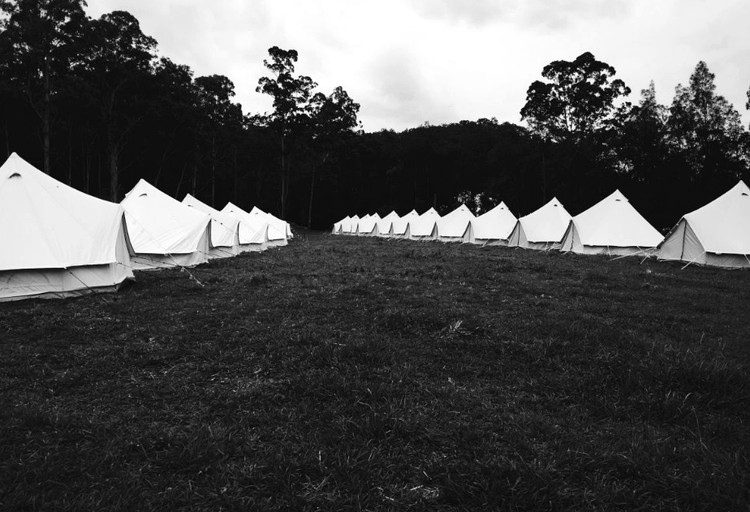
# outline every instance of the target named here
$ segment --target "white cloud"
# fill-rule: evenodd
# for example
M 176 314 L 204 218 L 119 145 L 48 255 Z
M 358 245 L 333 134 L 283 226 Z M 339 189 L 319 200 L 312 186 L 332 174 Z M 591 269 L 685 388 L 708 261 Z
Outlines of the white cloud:
M 255 92 L 258 79 L 267 73 L 262 64 L 269 47 L 295 48 L 299 53 L 297 72 L 311 76 L 326 94 L 339 84 L 361 105 L 360 118 L 368 131 L 382 128 L 405 129 L 429 120 L 432 124 L 495 116 L 501 121 L 517 122 L 529 83 L 539 78 L 544 65 L 558 59 L 571 60 L 586 50 L 613 66 L 633 91 L 631 101 L 637 101 L 640 90 L 655 80 L 659 101 L 670 104 L 676 83 L 686 83 L 697 62 L 704 59 L 716 76 L 717 88 L 750 122 L 750 115 L 744 110 L 745 94 L 750 83 L 750 67 L 746 66 L 750 48 L 745 23 L 750 17 L 750 4 L 744 0 L 718 0 L 710 5 L 700 0 L 611 0 L 526 0 L 457 2 L 452 0 L 381 0 L 377 3 L 363 0 L 253 0 L 215 0 L 209 4 L 195 0 L 90 0 L 88 12 L 96 16 L 114 9 L 128 10 L 140 20 L 144 32 L 156 38 L 162 54 L 193 69 L 197 75 L 224 74 L 236 84 L 237 98 L 247 113 L 269 111 L 271 100 Z

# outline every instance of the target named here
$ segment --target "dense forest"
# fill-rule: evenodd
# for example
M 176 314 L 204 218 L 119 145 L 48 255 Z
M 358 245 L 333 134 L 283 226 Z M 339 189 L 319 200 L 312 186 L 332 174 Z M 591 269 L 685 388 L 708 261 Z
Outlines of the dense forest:
M 264 63 L 269 73 L 258 81 L 257 92 L 273 97 L 273 112 L 248 114 L 234 100 L 234 85 L 225 75 L 195 76 L 190 68 L 159 55 L 156 40 L 143 33 L 136 17 L 119 10 L 94 19 L 85 14 L 83 0 L 0 0 L 0 160 L 15 152 L 51 176 L 93 195 L 119 202 L 141 177 L 180 200 L 187 192 L 220 209 L 229 200 L 246 209 L 254 205 L 299 224 L 323 229 L 347 214 L 420 211 L 434 205 L 442 213 L 467 200 L 480 211 L 501 200 L 517 215 L 527 214 L 555 196 L 575 215 L 617 188 L 659 229 L 669 228 L 684 213 L 703 204 L 741 179 L 750 178 L 750 136 L 736 108 L 716 92 L 714 76 L 704 62 L 699 62 L 684 86 L 677 86 L 671 105 L 658 104 L 653 83 L 634 100 L 627 85 L 616 77 L 615 68 L 586 52 L 570 61 L 552 61 L 529 87 L 521 116 L 525 126 L 485 119 L 434 126 L 428 124 L 403 131 L 362 132 L 357 117 L 359 106 L 340 86 L 329 93 L 318 91 L 313 78 L 294 74 L 299 52 L 272 47 Z

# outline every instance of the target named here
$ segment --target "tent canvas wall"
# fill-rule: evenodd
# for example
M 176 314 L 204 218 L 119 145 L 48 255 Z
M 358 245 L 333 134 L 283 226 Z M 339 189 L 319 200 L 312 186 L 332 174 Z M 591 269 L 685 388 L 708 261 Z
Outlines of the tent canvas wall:
M 503 201 L 492 209 L 476 218 L 472 223 L 474 243 L 490 245 L 496 245 L 507 246 L 512 232 L 516 224 L 517 219 L 510 211 Z
M 60 182 L 40 171 L 14 153 L 0 168 L 0 275 L 0 301 L 34 298 L 58 298 L 96 292 L 115 291 L 125 280 L 133 278 L 130 257 L 132 252 L 122 206 L 87 195 Z
M 392 238 L 409 238 L 409 232 L 410 222 L 419 217 L 419 214 L 414 210 L 410 211 L 410 212 L 399 218 L 394 220 L 392 224 Z
M 361 219 L 358 225 L 357 234 L 363 236 L 373 236 L 377 235 L 377 231 L 378 221 L 381 221 L 379 216 L 376 212 L 375 214 L 366 216 L 366 218 Z
M 604 254 L 613 256 L 650 255 L 663 238 L 661 234 L 639 214 L 620 191 L 616 191 L 590 208 L 576 216 L 570 221 L 561 245 L 561 250 L 584 254 Z
M 380 219 L 377 223 L 377 235 L 383 237 L 389 236 L 392 232 L 393 222 L 400 217 L 398 215 L 395 211 L 391 211 L 391 212 Z
M 340 229 L 338 233 L 341 234 L 350 234 L 351 232 L 351 228 L 353 221 L 352 217 L 351 216 L 347 216 L 341 221 L 341 225 Z
M 360 218 L 357 214 L 353 216 L 351 216 L 348 223 L 342 226 L 342 233 L 350 235 L 355 234 L 357 229 Z
M 278 218 L 273 215 L 262 210 L 255 206 L 249 213 L 250 217 L 255 217 L 260 222 L 267 222 L 269 226 L 268 235 L 269 244 L 275 246 L 284 246 L 288 244 L 288 240 L 293 237 L 289 223 L 283 220 Z
M 178 201 L 141 179 L 122 201 L 128 230 L 135 254 L 132 259 L 134 268 L 139 269 L 161 268 L 178 266 L 189 267 L 207 262 L 211 243 L 211 220 L 209 216 Z
M 412 240 L 433 240 L 437 239 L 437 222 L 440 218 L 440 216 L 434 208 L 431 208 L 417 217 L 410 220 L 408 229 L 409 233 L 408 237 Z
M 342 234 L 342 229 L 344 224 L 349 223 L 350 223 L 350 217 L 348 216 L 333 224 L 332 233 L 333 234 Z
M 209 254 L 209 259 L 229 257 L 235 256 L 244 250 L 241 246 L 239 240 L 239 230 L 240 220 L 232 216 L 219 211 L 202 202 L 190 194 L 187 194 L 183 200 L 183 204 L 195 209 L 208 215 L 211 219 L 211 247 Z
M 510 236 L 508 245 L 539 250 L 560 249 L 561 242 L 569 223 L 572 218 L 557 199 L 553 199 L 537 210 L 528 215 L 519 218 Z
M 220 211 L 231 216 L 239 221 L 239 228 L 238 237 L 244 252 L 256 252 L 266 250 L 270 244 L 268 234 L 270 227 L 268 223 L 264 218 L 252 215 L 230 202 Z
M 462 204 L 459 207 L 437 220 L 437 232 L 439 240 L 445 242 L 458 242 L 467 243 L 473 240 L 472 222 L 476 219 L 466 205 Z
M 743 181 L 739 181 L 734 187 L 713 201 L 698 209 L 683 216 L 668 234 L 659 247 L 657 255 L 659 260 L 673 260 L 712 266 L 731 268 L 750 268 L 750 190 Z
M 352 224 L 351 234 L 356 235 L 360 234 L 360 226 L 363 222 L 367 223 L 371 215 L 367 214 L 362 217 L 358 218 L 356 222 Z

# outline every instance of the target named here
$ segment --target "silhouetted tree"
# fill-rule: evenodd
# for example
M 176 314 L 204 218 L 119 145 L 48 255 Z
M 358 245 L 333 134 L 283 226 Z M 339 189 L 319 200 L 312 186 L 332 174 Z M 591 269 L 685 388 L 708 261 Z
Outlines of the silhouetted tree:
M 526 120 L 533 131 L 553 140 L 584 136 L 605 127 L 616 109 L 615 102 L 618 98 L 629 95 L 630 90 L 621 79 L 611 80 L 616 72 L 614 67 L 597 60 L 591 53 L 587 52 L 577 57 L 574 61 L 554 61 L 543 68 L 542 75 L 548 82 L 534 81 L 528 89 L 526 103 L 521 111 L 522 120 Z
M 346 91 L 340 85 L 328 96 L 322 93 L 315 94 L 310 101 L 312 137 L 311 146 L 314 154 L 310 182 L 310 191 L 308 208 L 307 225 L 311 228 L 316 178 L 316 170 L 319 168 L 323 169 L 334 151 L 341 148 L 349 143 L 349 136 L 353 135 L 353 130 L 358 127 L 357 115 L 360 105 L 352 100 Z
M 86 57 L 80 71 L 91 85 L 99 107 L 98 113 L 105 137 L 105 155 L 109 176 L 109 198 L 113 201 L 119 201 L 120 158 L 131 131 L 142 119 L 145 114 L 145 99 L 149 94 L 145 92 L 151 85 L 152 69 L 156 40 L 142 33 L 138 20 L 126 11 L 115 11 L 92 21 L 86 35 Z
M 199 102 L 193 80 L 193 72 L 188 66 L 177 64 L 166 58 L 161 58 L 153 69 L 154 93 L 149 106 L 149 111 L 153 119 L 154 138 L 160 142 L 152 163 L 155 167 L 152 184 L 160 188 L 160 182 L 165 178 L 169 183 L 171 189 L 176 197 L 180 194 L 186 170 L 191 164 L 197 162 L 196 148 L 198 135 L 198 126 L 201 120 L 201 114 L 198 107 Z M 173 165 L 174 175 L 165 177 Z
M 310 119 L 309 102 L 313 90 L 317 85 L 309 76 L 294 76 L 295 64 L 298 58 L 297 50 L 284 50 L 275 46 L 269 49 L 270 60 L 264 58 L 264 66 L 273 73 L 274 77 L 262 77 L 258 83 L 257 92 L 270 95 L 273 99 L 273 106 L 274 110 L 267 118 L 267 125 L 279 136 L 280 148 L 280 166 L 281 188 L 280 195 L 281 217 L 286 218 L 291 175 L 291 157 L 294 151 L 295 138 L 306 129 Z
M 624 112 L 621 121 L 618 154 L 621 167 L 620 171 L 630 174 L 635 181 L 643 182 L 651 179 L 660 171 L 666 156 L 666 143 L 668 112 L 666 108 L 657 102 L 653 80 L 647 89 L 642 90 L 639 104 Z
M 142 177 L 179 199 L 188 191 L 217 207 L 226 199 L 246 208 L 255 205 L 318 228 L 349 214 L 404 212 L 433 206 L 444 211 L 453 208 L 460 191 L 504 201 L 518 215 L 529 213 L 555 195 L 575 214 L 618 186 L 659 228 L 671 225 L 686 211 L 705 203 L 739 177 L 748 178 L 750 137 L 736 110 L 716 92 L 712 73 L 700 62 L 687 87 L 680 86 L 669 109 L 657 103 L 653 84 L 643 91 L 635 107 L 623 101 L 629 90 L 615 75 L 614 68 L 586 53 L 571 61 L 552 61 L 529 89 L 523 115 L 529 128 L 486 118 L 440 125 L 425 124 L 398 133 L 390 129 L 368 134 L 357 130 L 358 105 L 342 87 L 325 94 L 318 92 L 312 78 L 295 74 L 297 51 L 272 47 L 265 62 L 269 76 L 259 79 L 257 91 L 273 97 L 273 111 L 267 115 L 244 113 L 234 101 L 234 84 L 222 74 L 195 78 L 190 68 L 165 58 L 155 60 L 156 41 L 143 34 L 135 17 L 119 10 L 92 21 L 82 13 L 83 0 L 0 0 L 0 151 L 14 151 L 83 191 L 115 200 Z
M 717 189 L 724 188 L 740 177 L 748 169 L 748 156 L 743 142 L 744 132 L 739 113 L 723 96 L 715 94 L 715 75 L 710 72 L 705 62 L 701 61 L 697 64 L 687 87 L 677 85 L 671 108 L 668 123 L 670 149 L 680 160 L 685 169 L 685 175 L 681 177 L 703 185 L 715 185 Z
M 25 96 L 41 123 L 43 154 L 43 171 L 49 174 L 51 169 L 50 158 L 52 105 L 59 79 L 67 73 L 76 54 L 75 49 L 77 40 L 86 29 L 86 18 L 82 8 L 86 3 L 82 0 L 18 0 L 0 2 L 0 15 L 6 16 L 0 35 L 0 80 L 11 82 Z
M 202 111 L 201 118 L 206 121 L 203 125 L 203 131 L 206 137 L 209 147 L 211 187 L 211 205 L 216 206 L 217 153 L 220 149 L 221 142 L 231 140 L 232 129 L 240 129 L 243 120 L 240 106 L 231 102 L 231 98 L 235 95 L 233 83 L 224 75 L 212 75 L 198 78 L 194 81 L 197 88 L 199 106 Z M 193 183 L 193 194 L 197 194 L 197 165 Z

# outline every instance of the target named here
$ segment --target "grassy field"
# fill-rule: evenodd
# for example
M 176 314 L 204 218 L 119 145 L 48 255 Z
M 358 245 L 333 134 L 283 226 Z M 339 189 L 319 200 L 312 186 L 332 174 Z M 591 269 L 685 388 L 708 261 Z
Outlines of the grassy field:
M 724 271 L 646 261 L 491 248 L 342 237 L 302 232 L 289 247 L 212 263 L 193 270 L 203 289 L 178 270 L 137 274 L 137 282 L 116 294 L 57 301 L 32 301 L 0 304 L 0 510 L 9 510 L 703 510 L 750 510 L 750 272 Z

